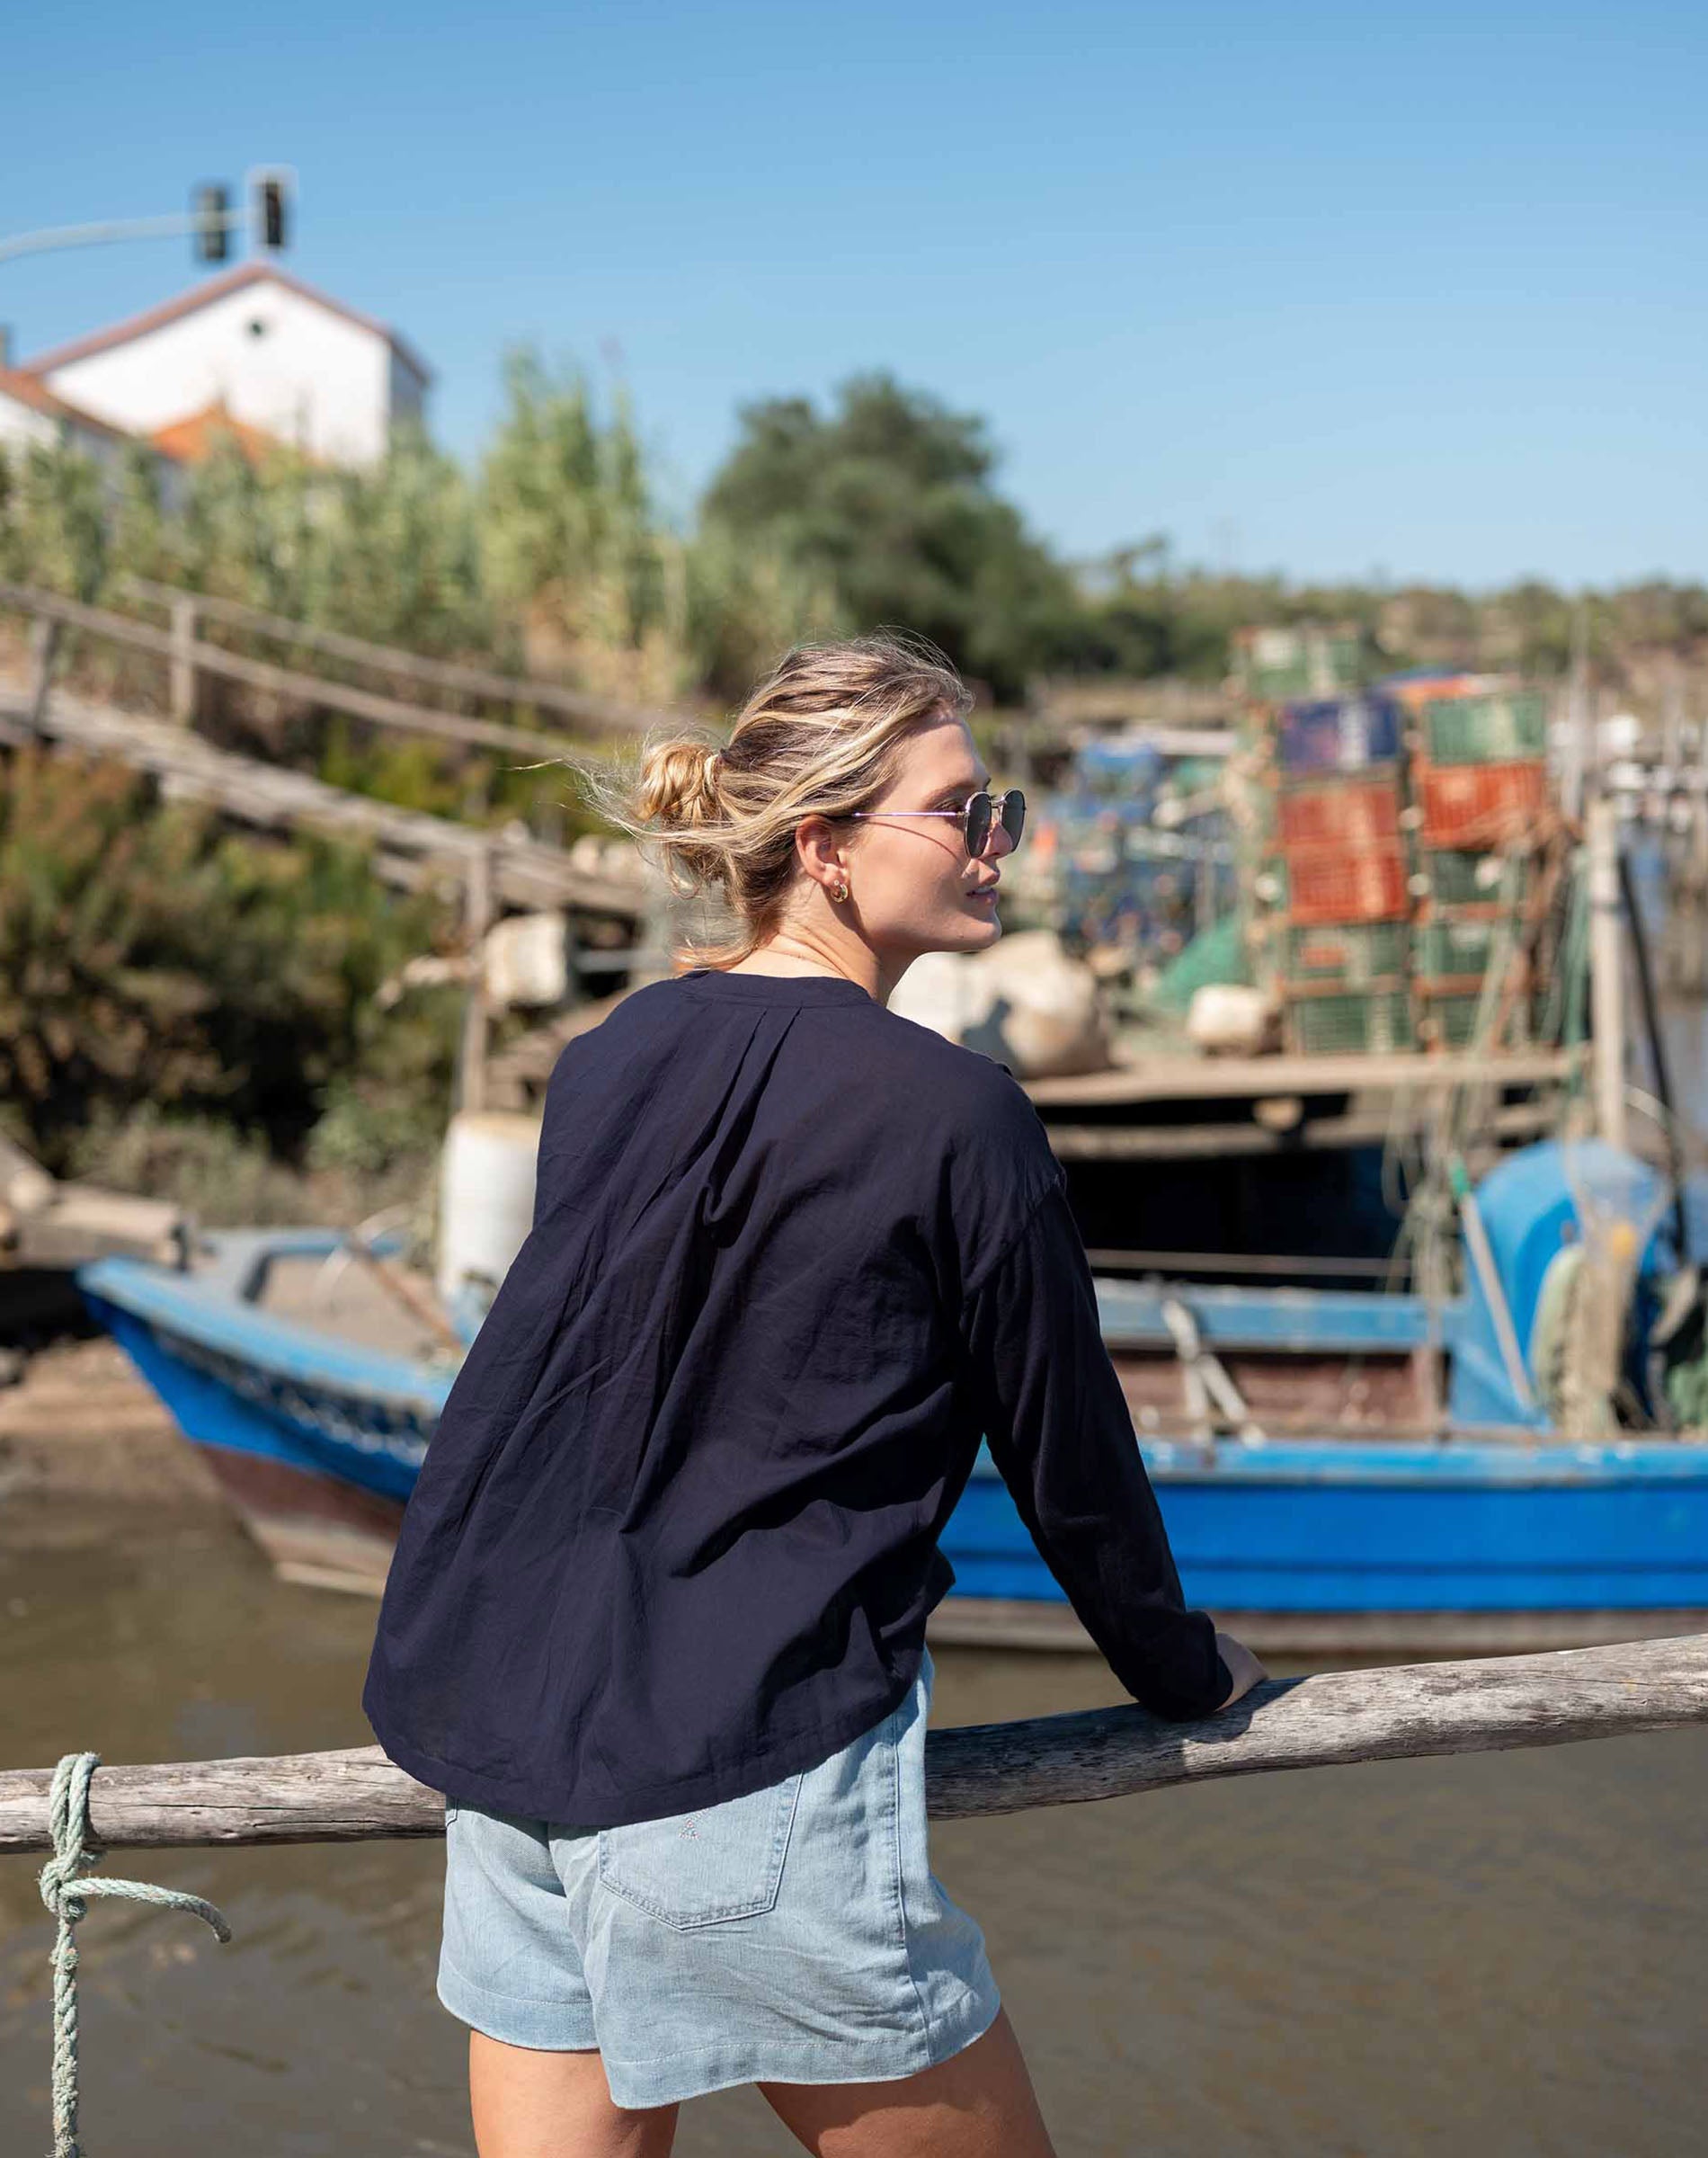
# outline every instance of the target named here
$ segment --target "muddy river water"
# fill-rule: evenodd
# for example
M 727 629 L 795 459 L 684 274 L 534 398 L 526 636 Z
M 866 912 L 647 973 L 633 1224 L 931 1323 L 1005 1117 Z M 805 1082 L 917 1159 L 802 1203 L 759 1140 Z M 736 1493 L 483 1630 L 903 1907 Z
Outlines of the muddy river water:
M 1294 1774 L 935 1830 L 934 1868 L 982 1922 L 1063 2158 L 1670 2158 L 1708 2147 L 1700 2058 L 1708 1982 L 1708 1731 L 1538 1752 Z M 93 2158 L 173 2158 L 235 2147 L 259 2158 L 380 2158 L 469 2154 L 462 2033 L 432 1996 L 443 1851 L 438 1843 L 115 1854 L 108 1868 L 198 1890 L 225 1908 L 236 1938 L 224 1948 L 191 1919 L 97 1903 L 84 1928 L 85 2138 Z M 276 1582 L 241 1534 L 212 1511 L 147 1515 L 84 1516 L 67 1548 L 0 1531 L 0 1759 L 35 1766 L 86 1745 L 114 1761 L 274 1752 L 366 1742 L 358 1699 L 374 1607 Z M 30 1859 L 0 1859 L 0 2154 L 24 2158 L 48 2147 L 49 1926 Z M 940 1649 L 936 1717 L 941 1724 L 1025 1717 L 1120 1698 L 1094 1660 Z M 688 2106 L 677 2146 L 683 2158 L 766 2158 L 795 2148 L 751 2091 Z

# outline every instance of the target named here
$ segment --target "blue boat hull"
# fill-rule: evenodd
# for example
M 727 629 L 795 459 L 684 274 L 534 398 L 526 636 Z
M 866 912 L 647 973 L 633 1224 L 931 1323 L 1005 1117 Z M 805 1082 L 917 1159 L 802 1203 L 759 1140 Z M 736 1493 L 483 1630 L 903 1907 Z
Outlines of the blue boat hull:
M 1694 1610 L 1708 1607 L 1708 1447 L 1672 1445 L 1633 1449 L 1454 1446 L 1427 1456 L 1376 1447 L 1244 1447 L 1228 1440 L 1210 1470 L 1190 1470 L 1146 1452 L 1186 1592 L 1194 1601 L 1220 1611 L 1310 1614 Z M 1045 1593 L 1030 1540 L 1000 1481 L 981 1475 L 970 1484 L 946 1540 L 963 1594 L 1009 1599 Z
M 1424 1445 L 1350 1441 L 1155 1443 L 1143 1448 L 1188 1596 L 1270 1647 L 1442 1644 L 1518 1646 L 1697 1628 L 1708 1612 L 1708 1445 L 1679 1441 L 1582 1445 L 1517 1437 Z M 253 1312 L 200 1308 L 193 1289 L 124 1261 L 85 1270 L 88 1300 L 207 1458 L 281 1570 L 297 1578 L 372 1591 L 381 1583 L 396 1527 L 450 1378 L 402 1364 L 386 1372 L 352 1351 Z M 944 1636 L 1083 1640 L 989 1459 L 983 1457 L 942 1540 L 958 1579 L 939 1620 Z

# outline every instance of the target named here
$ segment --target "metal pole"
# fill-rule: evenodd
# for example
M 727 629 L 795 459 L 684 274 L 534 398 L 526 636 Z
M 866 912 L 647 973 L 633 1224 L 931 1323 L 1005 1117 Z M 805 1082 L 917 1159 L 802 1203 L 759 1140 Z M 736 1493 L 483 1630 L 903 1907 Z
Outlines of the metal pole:
M 0 240 L 0 263 L 24 255 L 79 246 L 116 243 L 137 238 L 185 236 L 221 225 L 228 232 L 247 223 L 249 213 L 246 208 L 231 209 L 221 217 L 206 216 L 195 210 L 40 229 Z
M 1630 932 L 1631 944 L 1657 1096 L 1664 1111 L 1663 1140 L 1673 1191 L 1673 1217 L 1676 1255 L 1680 1267 L 1691 1263 L 1685 1199 L 1685 1164 L 1669 1064 L 1651 969 L 1647 934 L 1631 863 L 1622 849 L 1618 856 L 1620 887 Z
M 1612 800 L 1601 795 L 1589 803 L 1586 815 L 1589 921 L 1589 965 L 1597 1129 L 1606 1142 L 1623 1150 L 1626 1146 L 1624 1023 L 1620 885 L 1616 809 Z
M 1573 610 L 1570 637 L 1570 657 L 1566 704 L 1566 722 L 1562 783 L 1562 803 L 1568 816 L 1576 818 L 1581 814 L 1592 758 L 1588 723 L 1587 627 L 1586 602 L 1580 595 Z

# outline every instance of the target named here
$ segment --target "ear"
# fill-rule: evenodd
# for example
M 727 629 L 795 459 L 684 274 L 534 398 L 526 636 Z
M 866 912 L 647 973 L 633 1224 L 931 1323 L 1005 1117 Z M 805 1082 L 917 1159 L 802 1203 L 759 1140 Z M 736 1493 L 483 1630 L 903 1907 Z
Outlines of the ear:
M 847 877 L 848 852 L 841 828 L 819 815 L 805 817 L 796 828 L 796 843 L 797 859 L 814 881 L 832 882 L 837 876 Z

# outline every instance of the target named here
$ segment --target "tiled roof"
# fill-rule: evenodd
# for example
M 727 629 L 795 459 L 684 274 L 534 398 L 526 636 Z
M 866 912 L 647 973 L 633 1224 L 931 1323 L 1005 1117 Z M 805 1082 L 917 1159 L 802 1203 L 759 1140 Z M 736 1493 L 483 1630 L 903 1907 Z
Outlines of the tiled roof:
M 269 452 L 281 446 L 280 439 L 254 424 L 235 418 L 221 403 L 217 401 L 200 411 L 154 431 L 151 440 L 155 448 L 167 456 L 191 466 L 205 461 L 222 437 L 234 441 L 252 465 L 259 464 Z
M 276 284 L 383 338 L 425 385 L 431 381 L 431 371 L 398 334 L 375 319 L 344 305 L 267 261 L 242 263 L 151 309 L 31 359 L 27 370 L 39 376 L 151 333 L 231 294 L 257 285 Z

